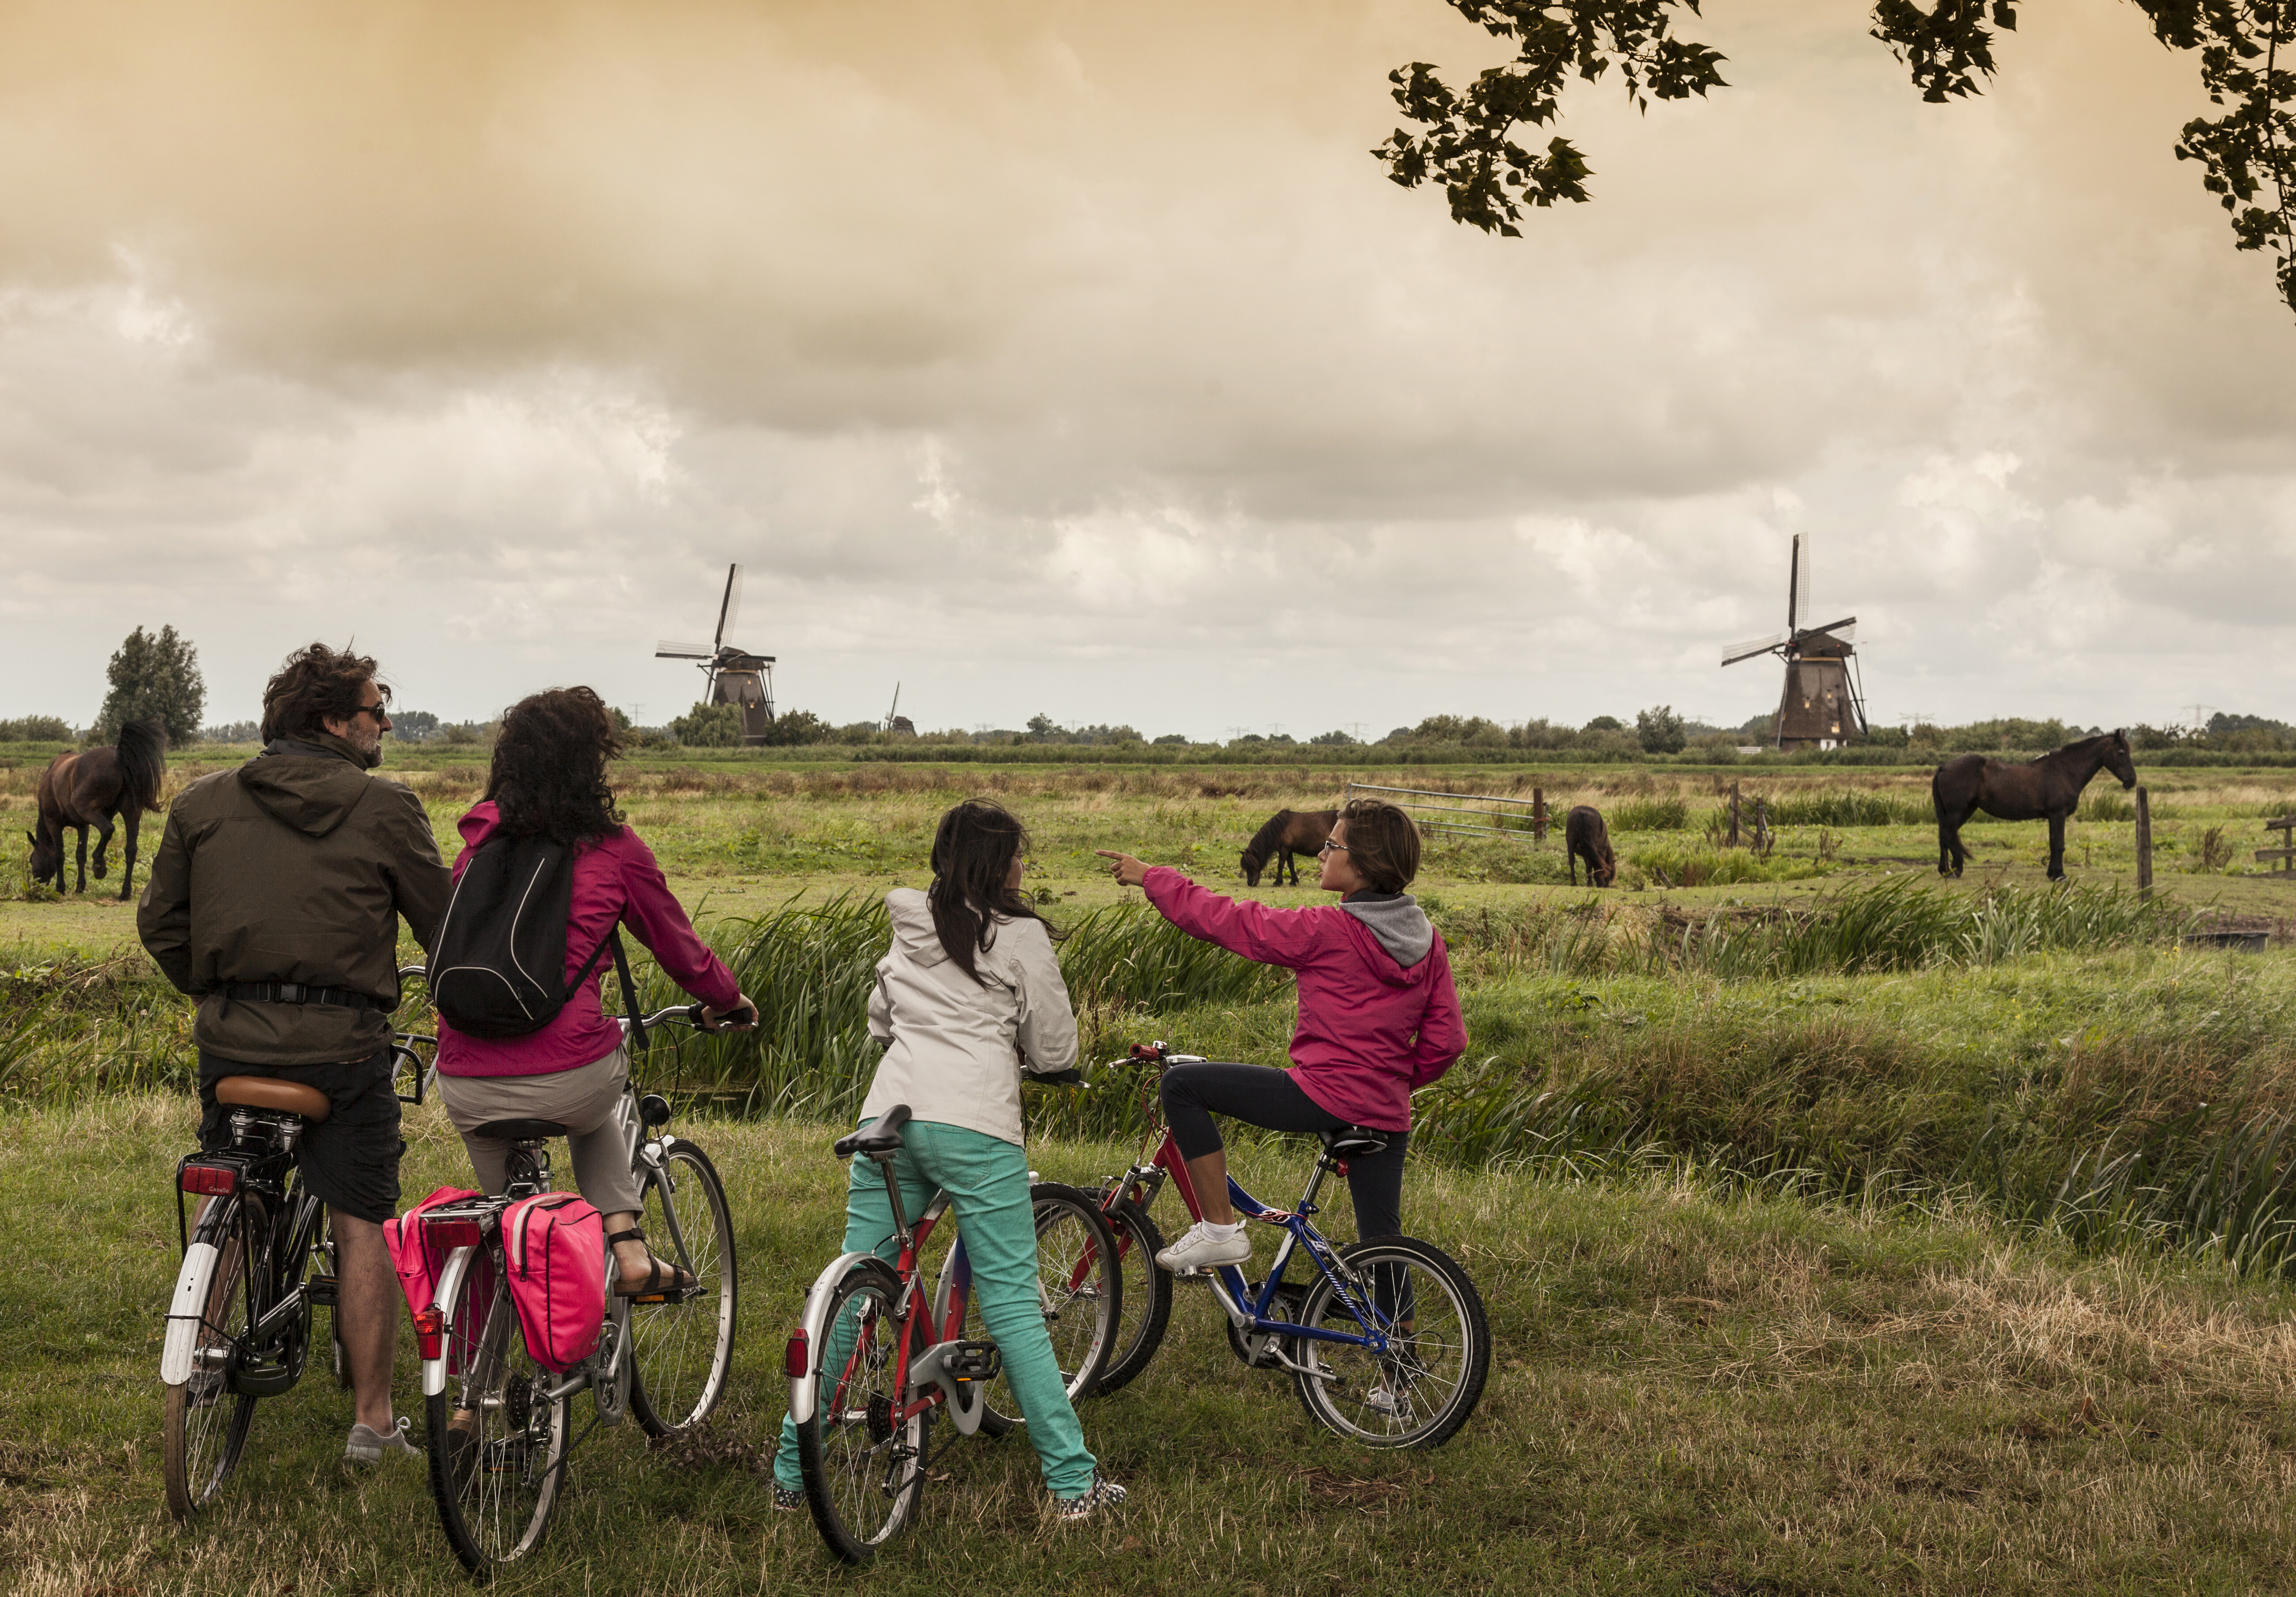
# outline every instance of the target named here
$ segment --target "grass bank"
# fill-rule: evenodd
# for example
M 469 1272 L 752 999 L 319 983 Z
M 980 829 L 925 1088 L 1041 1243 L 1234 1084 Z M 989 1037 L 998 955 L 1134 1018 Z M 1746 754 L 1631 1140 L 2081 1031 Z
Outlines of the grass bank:
M 839 1172 L 813 1124 L 693 1123 L 727 1175 L 745 1283 L 735 1373 L 725 1407 L 700 1439 L 652 1450 L 629 1428 L 599 1432 L 575 1454 L 569 1500 L 538 1559 L 496 1582 L 503 1593 L 1069 1591 L 1093 1596 L 1193 1590 L 1321 1597 L 1332 1592 L 1849 1593 L 2275 1592 L 2296 1577 L 2295 1292 L 2165 1258 L 2092 1260 L 1966 1212 L 1937 1216 L 1882 1204 L 1809 1203 L 1660 1170 L 1608 1182 L 1424 1166 L 1414 1181 L 1410 1223 L 1463 1258 L 1489 1302 L 1497 1352 L 1485 1402 L 1466 1431 L 1438 1453 L 1382 1457 L 1346 1448 L 1308 1422 L 1285 1387 L 1233 1361 L 1205 1301 L 1184 1293 L 1163 1355 L 1136 1384 L 1083 1411 L 1087 1442 L 1135 1495 L 1120 1514 L 1065 1533 L 1041 1517 L 1033 1458 L 1020 1437 L 952 1449 L 915 1533 L 861 1576 L 832 1568 L 805 1517 L 772 1513 L 764 1468 L 781 1412 L 780 1338 L 840 1231 Z M 156 1363 L 175 1242 L 165 1187 L 189 1122 L 179 1099 L 122 1093 L 71 1109 L 18 1111 L 0 1124 L 0 1191 L 20 1270 L 14 1334 L 0 1355 L 0 1551 L 22 1593 L 465 1593 L 416 1468 L 354 1478 L 334 1461 L 350 1418 L 347 1398 L 317 1379 L 259 1408 L 247 1463 L 213 1518 L 185 1532 L 165 1521 L 158 1478 Z M 460 1148 L 429 1108 L 410 1119 L 406 1187 L 417 1192 L 462 1174 Z M 1123 1148 L 1039 1140 L 1031 1157 L 1056 1178 L 1105 1174 Z M 1242 1179 L 1277 1193 L 1300 1178 L 1298 1148 L 1241 1149 Z M 401 1403 L 416 1390 L 402 1339 Z

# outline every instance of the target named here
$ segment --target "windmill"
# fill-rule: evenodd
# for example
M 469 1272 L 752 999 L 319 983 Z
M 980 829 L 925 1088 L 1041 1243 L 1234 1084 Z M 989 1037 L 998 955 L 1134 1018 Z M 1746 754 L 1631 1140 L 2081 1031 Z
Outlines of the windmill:
M 911 720 L 898 713 L 900 684 L 897 681 L 890 709 L 881 724 L 881 729 L 895 736 L 915 737 L 915 727 Z
M 1780 749 L 1834 746 L 1865 736 L 1866 729 L 1852 644 L 1856 624 L 1854 616 L 1817 627 L 1802 627 L 1798 618 L 1810 613 L 1810 560 L 1803 535 L 1793 536 L 1786 631 L 1729 646 L 1723 651 L 1723 667 L 1765 654 L 1774 654 L 1785 663 L 1784 684 L 1773 743 Z
M 775 719 L 771 679 L 775 657 L 749 653 L 726 643 L 727 634 L 738 622 L 742 570 L 738 564 L 730 564 L 713 642 L 707 646 L 667 640 L 658 642 L 655 658 L 687 659 L 700 663 L 707 679 L 704 703 L 738 704 L 742 714 L 744 745 L 763 745 Z

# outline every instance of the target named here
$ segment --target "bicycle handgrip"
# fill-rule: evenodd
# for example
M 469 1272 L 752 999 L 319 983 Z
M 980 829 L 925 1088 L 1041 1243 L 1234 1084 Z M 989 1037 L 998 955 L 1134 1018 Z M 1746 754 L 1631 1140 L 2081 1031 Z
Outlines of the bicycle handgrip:
M 1086 1077 L 1080 1068 L 1072 1067 L 1061 1072 L 1039 1074 L 1032 1073 L 1025 1078 L 1035 1084 L 1049 1086 L 1080 1086 L 1086 1084 Z

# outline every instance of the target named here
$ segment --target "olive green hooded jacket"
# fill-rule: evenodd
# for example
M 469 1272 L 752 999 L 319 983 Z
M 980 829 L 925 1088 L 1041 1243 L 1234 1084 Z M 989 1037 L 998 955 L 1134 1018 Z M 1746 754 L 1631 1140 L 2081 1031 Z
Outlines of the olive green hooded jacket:
M 390 1011 L 397 1006 L 398 918 L 402 916 L 427 950 L 450 893 L 450 881 L 421 801 L 403 785 L 368 775 L 356 748 L 322 732 L 305 739 L 278 740 L 246 764 L 193 782 L 173 802 L 137 916 L 144 946 L 178 990 L 201 998 L 194 1034 L 200 1049 L 231 1060 L 275 1067 L 371 1058 L 390 1040 Z M 217 990 L 223 984 L 275 982 L 342 988 L 369 997 L 379 1008 L 232 1000 Z

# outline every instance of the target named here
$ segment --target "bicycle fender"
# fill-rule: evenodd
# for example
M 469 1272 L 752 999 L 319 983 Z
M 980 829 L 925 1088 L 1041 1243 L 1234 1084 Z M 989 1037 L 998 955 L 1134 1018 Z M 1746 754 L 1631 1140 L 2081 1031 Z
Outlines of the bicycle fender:
M 445 1317 L 455 1298 L 477 1248 L 468 1245 L 451 1249 L 445 1266 L 440 1270 L 432 1304 Z M 447 1342 L 442 1339 L 439 1357 L 422 1361 L 422 1387 L 426 1398 L 445 1393 L 448 1378 Z M 441 1329 L 452 1330 L 451 1321 L 447 1321 Z
M 876 1257 L 872 1252 L 856 1251 L 840 1255 L 824 1270 L 808 1290 L 800 1314 L 800 1327 L 805 1337 L 808 1352 L 806 1373 L 790 1376 L 790 1417 L 800 1424 L 812 1418 L 816 1398 L 822 1351 L 826 1346 L 827 1323 L 832 1297 L 847 1273 L 861 1262 Z
M 211 1242 L 196 1241 L 187 1247 L 168 1311 L 160 1370 L 163 1385 L 182 1385 L 192 1374 L 192 1361 L 220 1250 Z

